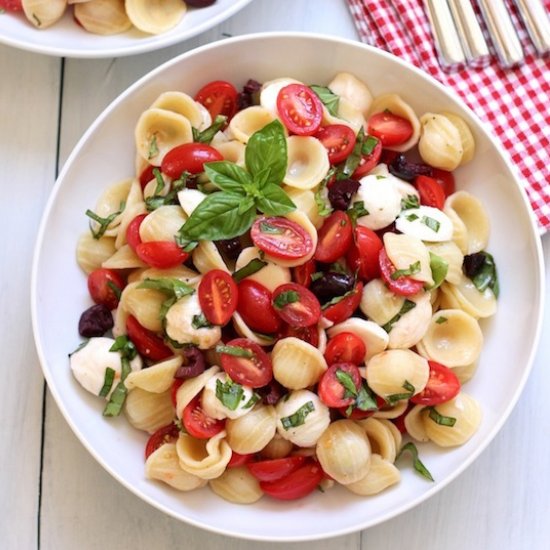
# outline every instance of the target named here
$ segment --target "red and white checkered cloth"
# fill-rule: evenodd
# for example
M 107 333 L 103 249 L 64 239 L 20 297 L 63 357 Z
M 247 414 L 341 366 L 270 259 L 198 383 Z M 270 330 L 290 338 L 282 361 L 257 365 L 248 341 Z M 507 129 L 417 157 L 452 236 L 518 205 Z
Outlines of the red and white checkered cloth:
M 522 179 L 542 234 L 550 228 L 550 60 L 535 57 L 535 52 L 513 3 L 507 0 L 508 7 L 524 48 L 525 64 L 515 68 L 506 70 L 499 67 L 496 61 L 487 67 L 477 69 L 469 68 L 452 73 L 444 72 L 438 64 L 429 22 L 422 0 L 347 0 L 351 12 L 362 41 L 383 49 L 417 66 L 444 84 L 452 88 L 479 117 L 492 128 L 515 164 Z M 545 0 L 545 8 L 550 11 L 550 0 Z

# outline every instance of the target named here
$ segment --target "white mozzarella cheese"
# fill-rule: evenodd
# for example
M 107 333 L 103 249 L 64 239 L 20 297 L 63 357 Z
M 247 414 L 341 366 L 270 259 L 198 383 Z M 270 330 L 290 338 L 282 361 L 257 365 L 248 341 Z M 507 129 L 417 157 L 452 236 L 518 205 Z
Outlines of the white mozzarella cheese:
M 436 242 L 442 242 L 451 240 L 453 232 L 453 225 L 451 219 L 442 211 L 436 208 L 422 205 L 421 207 L 404 210 L 397 216 L 396 225 L 397 230 L 404 234 L 418 238 L 423 241 Z
M 202 392 L 201 403 L 204 412 L 209 416 L 216 419 L 222 419 L 227 418 L 234 419 L 242 417 L 252 409 L 254 393 L 252 388 L 240 384 L 243 390 L 242 396 L 237 406 L 234 410 L 227 407 L 217 395 L 217 388 L 219 384 L 226 384 L 231 381 L 230 377 L 225 373 L 219 373 L 208 380 Z
M 381 229 L 391 224 L 399 214 L 401 210 L 401 194 L 390 177 L 378 175 L 370 174 L 361 179 L 359 189 L 352 200 L 352 204 L 356 202 L 362 202 L 368 214 L 358 218 L 357 223 L 373 230 Z

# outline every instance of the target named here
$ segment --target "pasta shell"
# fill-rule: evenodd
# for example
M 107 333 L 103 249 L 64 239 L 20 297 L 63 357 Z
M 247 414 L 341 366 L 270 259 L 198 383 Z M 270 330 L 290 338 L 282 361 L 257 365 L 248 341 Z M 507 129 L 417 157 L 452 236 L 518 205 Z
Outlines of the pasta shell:
M 256 132 L 260 130 L 275 119 L 275 117 L 272 112 L 260 106 L 251 106 L 240 111 L 230 120 L 229 127 L 235 139 L 244 144 L 248 143 L 249 138 Z
M 76 250 L 76 259 L 80 268 L 87 274 L 102 266 L 103 262 L 107 261 L 116 251 L 115 244 L 115 239 L 110 237 L 103 237 L 100 239 L 95 239 L 89 231 L 82 234 L 78 240 Z
M 421 442 L 427 442 L 429 439 L 424 424 L 423 418 L 421 413 L 424 411 L 425 407 L 422 405 L 415 405 L 407 414 L 405 417 L 404 422 L 406 430 L 409 436 L 415 440 Z
M 193 251 L 192 256 L 193 264 L 201 273 L 205 274 L 214 269 L 222 270 L 226 272 L 230 272 L 215 244 L 211 241 L 200 241 L 197 247 Z
M 349 491 L 362 496 L 369 496 L 377 494 L 400 481 L 400 473 L 394 464 L 375 453 L 371 454 L 371 461 L 369 470 L 366 476 L 355 482 L 345 486 Z
M 287 139 L 288 159 L 287 170 L 283 181 L 287 186 L 303 189 L 311 189 L 318 185 L 326 175 L 330 167 L 327 150 L 319 140 L 310 136 L 291 136 Z
M 176 450 L 179 460 L 180 467 L 186 471 L 203 479 L 209 480 L 219 477 L 224 471 L 232 455 L 231 449 L 225 438 L 226 434 L 225 429 L 208 440 L 195 438 L 187 434 L 182 433 L 178 439 L 176 445 Z
M 149 392 L 140 388 L 135 388 L 127 394 L 124 410 L 125 415 L 131 425 L 137 429 L 145 431 L 149 433 L 153 433 L 160 428 L 169 424 L 173 421 L 175 413 L 169 390 L 162 393 L 157 393 Z
M 125 380 L 125 384 L 128 389 L 139 388 L 152 393 L 162 393 L 171 389 L 174 381 L 174 375 L 178 368 L 182 365 L 183 361 L 182 356 L 175 356 L 144 369 L 130 373 Z
M 157 35 L 164 33 L 175 27 L 181 20 L 186 11 L 186 4 L 180 0 L 126 0 L 125 2 L 127 15 L 135 27 L 144 32 Z
M 222 143 L 218 143 L 214 146 L 219 152 L 223 156 L 224 160 L 235 163 L 240 166 L 245 166 L 245 147 L 244 143 L 235 139 L 236 140 L 230 140 Z
M 322 125 L 341 124 L 349 126 L 356 134 L 365 123 L 364 114 L 359 110 L 345 97 L 340 97 L 339 99 L 337 111 L 337 116 L 333 116 L 325 106 L 323 110 L 323 114 Z
M 408 405 L 408 401 L 404 400 L 398 402 L 392 406 L 386 404 L 381 408 L 373 412 L 372 417 L 381 420 L 398 418 L 400 416 L 405 413 Z
M 279 285 L 291 282 L 291 273 L 289 268 L 281 266 L 269 260 L 266 265 L 256 272 L 246 278 L 257 282 L 263 285 L 272 293 Z M 253 259 L 261 259 L 260 250 L 253 246 L 243 249 L 236 260 L 235 271 L 239 270 L 250 263 Z
M 263 496 L 263 492 L 260 487 L 258 480 L 250 473 L 246 466 L 227 468 L 224 473 L 219 477 L 209 481 L 209 485 L 213 492 L 227 501 L 239 504 L 250 504 L 256 502 Z
M 469 246 L 468 241 L 468 233 L 466 225 L 458 215 L 451 207 L 445 206 L 444 211 L 451 221 L 453 225 L 453 233 L 452 240 L 458 247 L 463 254 L 467 254 Z
M 293 449 L 293 444 L 289 440 L 285 439 L 276 433 L 270 441 L 261 451 L 261 457 L 267 459 L 271 459 L 282 458 L 288 456 Z
M 212 366 L 201 374 L 193 378 L 187 379 L 181 384 L 176 393 L 176 413 L 178 418 L 182 418 L 183 411 L 196 395 L 198 395 L 205 386 L 208 381 L 220 371 L 219 366 Z
M 139 181 L 134 179 L 131 186 L 130 191 L 126 200 L 126 204 L 121 216 L 119 226 L 118 224 L 115 244 L 116 248 L 120 248 L 127 243 L 126 235 L 128 226 L 136 216 L 147 213 L 147 211 Z
M 361 318 L 352 317 L 344 321 L 329 328 L 327 332 L 331 339 L 336 335 L 343 332 L 351 332 L 360 338 L 365 343 L 366 353 L 364 359 L 365 363 L 373 356 L 383 351 L 387 348 L 389 340 L 388 335 L 380 326 L 372 321 L 360 319 Z
M 352 74 L 347 72 L 340 72 L 332 79 L 328 86 L 331 91 L 342 98 L 345 98 L 351 105 L 365 116 L 367 115 L 372 104 L 373 98 L 369 89 L 365 83 Z
M 388 257 L 397 270 L 408 270 L 414 265 L 419 265 L 419 270 L 414 272 L 411 277 L 416 280 L 425 282 L 429 287 L 434 283 L 430 266 L 430 259 L 428 250 L 422 241 L 416 237 L 413 237 L 409 235 L 386 232 L 383 237 L 383 241 Z
M 404 314 L 393 324 L 389 333 L 389 339 L 388 348 L 393 349 L 413 347 L 417 342 L 421 340 L 431 320 L 432 316 L 431 296 L 429 292 L 425 292 L 408 298 L 417 305 L 412 309 Z
M 261 346 L 269 346 L 273 345 L 274 341 L 273 337 L 256 333 L 249 328 L 242 317 L 238 312 L 234 312 L 232 319 L 234 328 L 238 335 L 251 341 Z
M 228 419 L 226 422 L 227 440 L 231 448 L 234 451 L 241 454 L 255 453 L 261 451 L 273 438 L 276 432 L 276 422 L 277 418 L 274 406 L 258 404 L 249 412 L 240 418 L 234 419 Z
M 101 267 L 111 269 L 133 269 L 142 268 L 147 266 L 136 254 L 132 248 L 127 243 L 119 248 L 117 251 L 101 264 Z
M 178 200 L 183 210 L 187 216 L 191 216 L 196 207 L 206 198 L 206 194 L 205 194 L 200 191 L 195 189 L 188 189 L 187 188 L 178 192 Z
M 301 189 L 285 186 L 284 189 L 287 194 L 296 206 L 298 210 L 305 213 L 316 229 L 319 229 L 323 224 L 325 218 L 319 214 L 319 208 L 316 201 L 314 191 L 307 189 Z
M 464 384 L 472 378 L 477 370 L 478 362 L 474 362 L 474 363 L 464 366 L 451 368 L 456 375 L 462 385 Z
M 186 117 L 194 128 L 201 130 L 211 125 L 212 121 L 209 112 L 205 109 L 189 95 L 183 92 L 177 91 L 168 91 L 159 95 L 151 106 L 153 108 L 168 110 Z
M 142 326 L 154 332 L 159 332 L 163 329 L 160 317 L 160 310 L 163 303 L 167 297 L 161 292 L 157 290 L 144 288 L 138 288 L 139 283 L 130 283 L 123 289 L 120 300 L 119 306 L 126 310 L 129 314 L 133 315 Z
M 456 306 L 477 319 L 490 317 L 496 313 L 497 307 L 497 301 L 493 292 L 490 288 L 486 288 L 483 292 L 479 291 L 468 277 L 461 275 L 457 285 L 446 284 L 440 291 L 449 298 L 451 302 L 456 304 Z
M 393 433 L 387 424 L 392 424 L 388 420 L 386 425 L 381 420 L 371 417 L 358 421 L 358 423 L 367 435 L 372 452 L 376 453 L 386 460 L 392 463 L 394 462 L 397 454 L 396 440 Z
M 469 127 L 462 117 L 452 113 L 446 112 L 441 113 L 456 127 L 460 135 L 463 153 L 460 165 L 466 164 L 466 163 L 473 159 L 475 152 L 475 141 L 472 133 Z
M 192 128 L 189 121 L 186 117 L 163 109 L 151 108 L 144 111 L 141 115 L 136 125 L 135 134 L 136 148 L 141 157 L 146 160 L 152 165 L 159 166 L 167 152 L 179 145 L 193 141 Z
M 381 279 L 373 279 L 364 285 L 360 306 L 361 311 L 370 319 L 381 326 L 386 324 L 398 314 L 402 307 L 405 300 L 404 297 L 397 295 L 388 288 Z
M 128 179 L 109 185 L 102 194 L 95 207 L 94 213 L 101 218 L 107 218 L 119 212 L 119 213 L 109 224 L 104 234 L 106 236 L 116 236 L 117 228 L 121 221 L 122 216 L 122 212 L 132 185 L 132 179 Z M 100 227 L 98 222 L 92 220 L 89 225 L 93 231 L 97 232 Z
M 453 123 L 446 117 L 442 115 L 433 113 L 425 113 L 420 120 L 422 126 L 422 130 L 418 145 L 418 149 L 422 160 L 431 166 L 449 171 L 455 170 L 461 164 L 463 153 L 461 137 L 459 131 Z
M 86 2 L 77 3 L 74 7 L 74 17 L 86 31 L 101 35 L 109 35 L 121 33 L 128 30 L 132 27 L 132 23 L 126 13 L 124 0 L 90 0 Z
M 67 0 L 22 0 L 21 4 L 26 17 L 36 28 L 43 29 L 52 25 L 58 21 L 63 15 L 67 6 Z

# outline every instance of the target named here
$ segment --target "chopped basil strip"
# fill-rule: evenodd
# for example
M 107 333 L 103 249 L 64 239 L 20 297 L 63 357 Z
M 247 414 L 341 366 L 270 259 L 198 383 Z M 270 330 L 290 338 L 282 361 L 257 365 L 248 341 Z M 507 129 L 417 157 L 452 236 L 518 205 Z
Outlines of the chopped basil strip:
M 259 271 L 268 264 L 267 262 L 256 258 L 238 270 L 234 272 L 232 276 L 234 281 L 238 283 L 245 278 Z
M 102 397 L 106 397 L 109 393 L 113 385 L 115 374 L 115 370 L 108 366 L 105 371 L 104 383 L 98 395 Z
M 430 261 L 430 267 L 434 284 L 430 288 L 430 290 L 437 288 L 442 284 L 446 277 L 448 272 L 448 263 L 446 260 L 430 251 L 429 253 Z
M 391 275 L 391 280 L 395 280 L 403 276 L 410 276 L 414 274 L 419 273 L 421 269 L 420 260 L 408 266 L 409 268 L 394 271 Z
M 365 135 L 362 126 L 356 137 L 356 142 L 351 153 L 342 164 L 338 165 L 338 171 L 335 178 L 339 180 L 350 178 L 359 165 L 362 157 L 362 149 L 365 138 Z
M 197 130 L 196 128 L 192 128 L 193 138 L 194 142 L 210 144 L 215 135 L 218 131 L 222 130 L 227 122 L 227 117 L 222 115 L 217 115 L 213 123 L 209 127 L 202 131 Z
M 390 405 L 393 405 L 399 401 L 403 400 L 408 399 L 413 396 L 415 391 L 415 387 L 407 381 L 405 381 L 402 387 L 406 390 L 405 392 L 388 395 L 385 399 Z
M 236 410 L 241 401 L 244 399 L 244 390 L 241 384 L 236 383 L 229 379 L 223 384 L 218 378 L 216 381 L 216 388 L 215 392 L 216 396 L 227 409 L 232 410 Z
M 296 412 L 289 416 L 281 418 L 282 425 L 285 430 L 289 430 L 290 428 L 297 427 L 304 424 L 307 416 L 316 409 L 312 401 L 308 401 L 297 410 Z
M 418 456 L 418 451 L 415 444 L 411 442 L 408 442 L 402 447 L 397 456 L 395 460 L 396 462 L 402 456 L 404 452 L 408 452 L 412 455 L 413 459 L 413 466 L 416 472 L 417 472 L 425 478 L 431 481 L 435 481 L 434 480 L 431 474 L 421 461 Z
M 86 339 L 78 345 L 78 346 L 74 351 L 69 353 L 68 356 L 70 357 L 82 349 L 88 344 L 90 340 L 88 339 Z
M 126 387 L 123 382 L 119 382 L 112 393 L 109 401 L 105 407 L 103 411 L 103 415 L 109 417 L 119 416 L 122 410 L 128 391 Z
M 340 369 L 336 369 L 335 375 L 337 379 L 344 388 L 345 390 L 343 398 L 355 397 L 359 394 L 352 378 L 348 373 Z
M 440 224 L 441 225 L 439 221 L 431 217 L 427 216 L 423 216 L 421 220 L 421 222 L 433 231 L 438 232 L 440 228 Z
M 456 418 L 442 415 L 433 407 L 429 407 L 430 412 L 429 413 L 429 418 L 438 424 L 438 425 L 450 427 L 454 426 L 456 422 Z
M 322 305 L 321 309 L 323 310 L 328 308 L 329 307 L 338 303 L 347 297 L 353 295 L 356 291 L 356 286 L 353 286 L 355 287 L 344 294 L 340 296 L 337 296 L 333 298 L 328 302 Z
M 447 320 L 447 318 L 443 316 L 439 316 L 436 320 L 436 324 L 442 324 L 446 322 Z
M 327 183 L 331 180 L 335 173 L 335 169 L 331 168 L 327 174 L 322 180 L 314 194 L 314 198 L 317 208 L 319 216 L 324 217 L 328 216 L 332 213 L 333 209 L 329 201 L 328 202 Z
M 149 160 L 155 156 L 158 155 L 159 151 L 157 141 L 157 137 L 154 133 L 149 144 L 148 158 Z
M 401 209 L 403 210 L 407 210 L 415 208 L 419 208 L 420 205 L 418 197 L 415 195 L 407 195 L 406 197 L 401 200 Z M 414 220 L 410 220 L 408 221 L 412 221 Z
M 92 234 L 93 238 L 99 240 L 104 234 L 107 230 L 110 224 L 117 216 L 121 214 L 125 207 L 125 203 L 123 201 L 120 206 L 118 211 L 111 214 L 108 217 L 104 218 L 101 217 L 89 209 L 86 210 L 85 214 L 90 218 L 99 224 L 100 228 L 96 231 L 94 231 L 90 223 L 90 230 Z
M 362 143 L 361 150 L 362 155 L 370 155 L 374 150 L 374 149 L 378 143 L 379 140 L 373 136 L 369 135 L 366 135 Z
M 110 351 L 119 351 L 121 355 L 121 378 L 111 395 L 109 400 L 103 411 L 103 415 L 109 417 L 118 416 L 122 410 L 128 391 L 124 383 L 125 379 L 131 371 L 130 361 L 136 357 L 137 351 L 133 343 L 125 334 L 116 338 L 114 344 L 111 346 Z
M 194 315 L 192 319 L 192 327 L 195 329 L 206 328 L 210 328 L 213 326 L 206 318 L 203 312 L 199 315 Z
M 335 94 L 327 87 L 316 85 L 312 85 L 308 87 L 310 87 L 318 97 L 325 107 L 326 107 L 330 114 L 336 117 L 338 116 L 338 110 L 340 97 L 336 94 Z
M 182 190 L 186 188 L 188 179 L 192 176 L 187 172 L 183 172 L 178 179 L 172 181 L 170 191 L 163 196 L 162 191 L 164 190 L 165 184 L 160 169 L 156 168 L 152 170 L 157 181 L 157 185 L 153 195 L 148 197 L 145 199 L 146 209 L 150 212 L 165 205 L 169 205 L 178 204 L 177 194 Z
M 322 272 L 316 272 L 312 274 L 310 278 L 311 278 L 311 282 L 313 282 L 323 277 L 324 273 Z
M 238 357 L 250 358 L 254 357 L 254 353 L 250 350 L 242 347 L 236 346 L 221 345 L 217 345 L 215 349 L 217 353 L 221 353 Z
M 406 219 L 411 222 L 417 220 L 419 217 L 415 214 L 414 213 L 406 216 Z
M 353 203 L 352 207 L 347 210 L 347 214 L 348 214 L 351 220 L 354 225 L 356 224 L 358 218 L 364 216 L 369 215 L 369 211 L 364 207 L 364 201 L 358 201 Z
M 286 305 L 294 303 L 299 301 L 300 297 L 297 291 L 292 290 L 288 290 L 280 293 L 273 301 L 273 304 L 276 309 L 283 309 Z
M 358 393 L 355 404 L 356 408 L 365 411 L 377 410 L 378 406 L 374 397 L 367 385 L 363 383 Z
M 385 331 L 389 333 L 392 329 L 394 324 L 405 314 L 416 307 L 416 303 L 410 300 L 406 299 L 405 300 L 398 313 L 393 317 L 384 325 L 382 327 Z
M 257 402 L 261 400 L 261 396 L 258 394 L 254 392 L 250 399 L 248 401 L 243 407 L 244 409 L 248 409 L 253 407 Z
M 168 297 L 162 304 L 159 313 L 160 320 L 164 319 L 170 307 L 183 297 L 194 293 L 195 289 L 181 280 L 173 278 L 159 278 L 161 279 L 146 278 L 136 287 L 139 288 L 154 289 L 162 292 Z
M 113 292 L 119 301 L 122 293 L 122 289 L 112 281 L 110 279 L 108 282 L 107 280 L 107 285 Z

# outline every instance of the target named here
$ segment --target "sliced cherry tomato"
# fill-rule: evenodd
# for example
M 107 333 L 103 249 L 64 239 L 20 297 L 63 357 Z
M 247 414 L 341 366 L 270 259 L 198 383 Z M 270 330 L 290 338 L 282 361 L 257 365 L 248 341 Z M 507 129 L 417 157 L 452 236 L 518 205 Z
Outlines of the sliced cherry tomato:
M 302 264 L 297 266 L 292 269 L 293 278 L 295 282 L 307 288 L 311 283 L 311 275 L 316 272 L 317 266 L 315 261 L 313 258 Z
M 319 464 L 313 460 L 309 460 L 306 464 L 282 478 L 276 481 L 270 482 L 260 482 L 260 487 L 264 493 L 274 498 L 281 500 L 293 500 L 305 497 L 313 491 L 324 478 L 324 474 Z
M 313 250 L 313 240 L 307 231 L 297 223 L 282 217 L 261 217 L 256 220 L 252 226 L 251 231 L 251 237 L 255 245 L 268 254 L 276 258 L 285 259 L 299 259 L 308 256 Z
M 352 153 L 356 140 L 355 132 L 348 126 L 341 124 L 334 124 L 319 128 L 315 136 L 323 145 L 327 149 L 330 163 L 335 164 L 339 163 L 346 159 Z
M 453 399 L 459 392 L 461 387 L 460 383 L 455 373 L 449 368 L 441 364 L 434 361 L 428 361 L 430 369 L 428 382 L 425 388 L 419 393 L 410 398 L 411 403 L 427 406 L 433 406 Z
M 164 269 L 177 266 L 188 260 L 189 254 L 179 247 L 175 242 L 167 241 L 149 241 L 139 243 L 136 247 L 135 251 L 137 256 L 144 262 L 150 266 L 155 268 Z
M 372 114 L 368 121 L 368 133 L 374 136 L 380 140 L 383 147 L 394 146 L 405 143 L 413 134 L 413 129 L 409 120 L 387 111 Z
M 204 172 L 204 164 L 208 162 L 220 161 L 224 159 L 219 151 L 207 144 L 194 142 L 192 143 L 187 143 L 177 146 L 172 149 L 164 156 L 161 166 L 163 173 L 172 178 L 179 178 L 183 172 L 188 172 L 191 174 L 198 174 Z
M 336 210 L 326 218 L 318 233 L 318 242 L 314 257 L 317 260 L 324 263 L 331 263 L 345 255 L 353 240 L 353 227 L 350 219 L 346 212 L 340 210 Z
M 315 347 L 317 347 L 319 343 L 319 332 L 316 326 L 302 327 L 294 327 L 290 325 L 285 324 L 278 334 L 278 338 L 295 337 L 304 341 L 310 344 Z
M 201 308 L 207 320 L 212 324 L 222 326 L 228 323 L 237 307 L 238 299 L 238 292 L 237 285 L 229 273 L 219 269 L 215 269 L 206 273 L 201 280 L 198 289 L 198 297 Z
M 358 281 L 354 289 L 346 296 L 336 303 L 326 307 L 323 311 L 323 317 L 331 321 L 336 324 L 348 319 L 358 307 L 361 300 L 363 287 L 363 282 Z
M 168 358 L 174 355 L 171 349 L 164 343 L 163 339 L 154 332 L 142 326 L 134 316 L 129 315 L 126 321 L 126 327 L 128 336 L 135 346 L 138 352 L 143 356 L 154 361 L 160 361 Z
M 357 272 L 359 277 L 366 282 L 378 277 L 380 273 L 379 262 L 379 252 L 383 247 L 383 243 L 379 236 L 372 230 L 362 225 L 357 225 L 354 229 L 354 244 L 352 244 L 346 256 L 348 264 L 353 271 Z
M 282 320 L 292 326 L 305 327 L 315 325 L 318 321 L 321 315 L 321 307 L 317 298 L 313 293 L 303 286 L 296 283 L 286 283 L 279 286 L 273 291 L 272 304 L 276 313 L 280 316 Z
M 152 180 L 155 178 L 155 174 L 153 172 L 154 168 L 159 168 L 152 165 L 147 165 L 147 166 L 141 173 L 139 177 L 140 184 L 142 189 L 144 189 L 147 184 Z
M 312 135 L 316 133 L 320 126 L 323 114 L 323 106 L 320 100 L 312 89 L 304 85 L 296 83 L 292 83 L 284 87 L 279 91 L 276 102 L 279 115 L 284 125 L 291 133 L 299 135 Z
M 237 310 L 250 329 L 261 333 L 270 334 L 278 331 L 282 324 L 279 316 L 272 305 L 272 293 L 263 285 L 252 279 L 246 278 L 241 281 L 238 285 L 238 295 Z
M 149 438 L 146 444 L 145 451 L 145 459 L 146 459 L 161 446 L 166 443 L 172 442 L 178 438 L 179 434 L 179 428 L 173 423 L 160 428 L 153 433 Z
M 455 192 L 456 188 L 455 181 L 453 173 L 445 170 L 436 168 L 432 168 L 432 176 L 443 188 L 446 198 L 450 195 Z
M 391 262 L 384 248 L 381 248 L 379 255 L 379 261 L 381 276 L 384 281 L 391 291 L 398 295 L 407 296 L 413 295 L 422 290 L 424 283 L 414 279 L 409 276 L 400 276 L 394 279 L 392 276 L 396 269 L 394 265 Z
M 220 353 L 221 363 L 222 367 L 232 380 L 240 384 L 255 388 L 261 387 L 266 385 L 272 380 L 273 374 L 271 359 L 267 353 L 257 344 L 245 338 L 237 338 L 230 341 L 225 345 L 251 352 L 251 357 L 240 356 L 226 353 Z
M 436 179 L 424 175 L 420 175 L 415 178 L 414 182 L 420 196 L 420 203 L 423 205 L 443 209 L 446 197 L 443 188 Z
M 195 96 L 195 100 L 202 104 L 209 112 L 213 121 L 219 115 L 227 116 L 229 121 L 234 116 L 237 111 L 238 105 L 237 101 L 238 97 L 238 91 L 232 84 L 226 81 L 217 80 L 207 84 L 200 89 Z
M 232 454 L 230 460 L 227 465 L 227 468 L 234 468 L 238 467 L 243 466 L 248 463 L 253 459 L 255 455 L 253 453 L 249 454 L 240 454 L 232 450 Z
M 0 0 L 0 8 L 2 8 L 8 11 L 16 12 L 17 11 L 21 11 L 22 9 L 22 0 Z
M 382 145 L 380 141 L 372 136 L 368 136 L 373 139 L 376 139 L 376 143 L 372 149 L 369 153 L 362 153 L 361 160 L 360 158 L 359 164 L 353 173 L 351 177 L 354 179 L 359 179 L 368 173 L 379 163 L 382 153 Z
M 362 381 L 358 367 L 352 363 L 343 362 L 332 364 L 323 374 L 318 385 L 318 394 L 321 401 L 329 407 L 347 407 L 355 402 L 355 397 L 348 392 L 344 384 L 339 378 L 339 376 L 354 384 L 356 391 L 360 389 Z
M 251 474 L 260 482 L 272 482 L 280 479 L 288 475 L 302 466 L 307 461 L 305 456 L 296 455 L 282 458 L 261 460 L 253 462 L 248 462 L 246 465 Z
M 138 245 L 142 242 L 139 231 L 141 224 L 148 214 L 141 214 L 137 216 L 128 224 L 126 232 L 126 239 L 129 246 L 135 251 Z
M 200 439 L 208 439 L 214 436 L 224 429 L 225 425 L 225 420 L 220 420 L 212 418 L 203 411 L 200 401 L 200 394 L 193 398 L 189 404 L 184 409 L 182 417 L 183 424 L 188 433 L 194 437 Z
M 342 332 L 329 339 L 324 355 L 328 365 L 332 365 L 336 363 L 351 363 L 358 365 L 365 363 L 366 346 L 362 339 L 355 334 L 350 332 Z
M 123 278 L 120 274 L 113 270 L 105 268 L 97 268 L 88 275 L 87 282 L 88 290 L 93 301 L 97 304 L 103 304 L 111 310 L 114 310 L 118 306 L 120 293 L 125 286 L 125 282 Z
M 409 399 L 407 407 L 403 413 L 399 416 L 395 418 L 389 420 L 393 421 L 392 422 L 402 434 L 408 433 L 405 424 L 405 418 L 413 407 L 415 406 L 413 402 L 412 404 Z
M 179 388 L 182 384 L 184 380 L 182 379 L 174 379 L 174 380 L 171 387 L 171 401 L 175 409 L 176 407 L 177 409 L 177 393 Z

